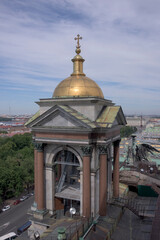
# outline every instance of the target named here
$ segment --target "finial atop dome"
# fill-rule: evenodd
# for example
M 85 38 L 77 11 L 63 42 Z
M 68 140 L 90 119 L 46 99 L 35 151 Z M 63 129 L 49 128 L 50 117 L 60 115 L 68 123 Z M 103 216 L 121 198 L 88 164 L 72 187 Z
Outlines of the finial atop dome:
M 104 98 L 103 93 L 100 87 L 91 79 L 85 76 L 85 74 L 83 72 L 83 62 L 85 61 L 79 53 L 81 52 L 79 41 L 80 40 L 83 38 L 78 34 L 77 37 L 74 38 L 74 40 L 77 40 L 76 51 L 77 54 L 76 55 L 72 60 L 73 64 L 73 72 L 70 77 L 67 78 L 60 82 L 56 88 L 55 89 L 53 94 L 53 98 L 61 97 L 65 98 L 72 97 L 79 97 L 77 98 L 86 97 L 93 97 Z
M 86 76 L 85 75 L 83 72 L 83 63 L 85 60 L 79 55 L 81 51 L 80 47 L 81 47 L 79 43 L 79 40 L 82 40 L 82 36 L 81 38 L 79 34 L 78 33 L 77 37 L 74 38 L 74 40 L 77 40 L 77 44 L 75 52 L 78 54 L 72 59 L 73 65 L 73 74 L 72 72 L 71 76 L 80 75 Z
M 77 40 L 77 44 L 75 52 L 78 54 L 81 52 L 80 46 L 81 47 L 79 43 L 79 40 L 82 40 L 82 36 L 81 38 L 79 34 L 78 33 L 77 37 L 74 38 L 74 40 Z

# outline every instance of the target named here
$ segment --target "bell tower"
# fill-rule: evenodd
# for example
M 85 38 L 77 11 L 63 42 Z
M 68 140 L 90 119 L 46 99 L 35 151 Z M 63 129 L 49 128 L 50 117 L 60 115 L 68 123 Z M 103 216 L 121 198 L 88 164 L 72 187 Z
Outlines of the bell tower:
M 81 50 L 79 40 L 83 39 L 78 35 L 75 39 L 77 41 L 76 52 L 76 56 L 72 59 L 73 65 L 73 73 L 67 78 L 60 82 L 54 91 L 52 98 L 42 99 L 36 103 L 39 105 L 39 111 L 30 119 L 26 125 L 31 128 L 35 145 L 35 200 L 33 208 L 35 217 L 43 219 L 46 212 L 53 214 L 62 211 L 65 215 L 71 206 L 75 208 L 77 213 L 88 218 L 97 214 L 105 217 L 107 209 L 107 200 L 113 196 L 119 197 L 119 156 L 120 128 L 127 123 L 121 107 L 114 104 L 111 100 L 105 99 L 102 91 L 96 82 L 86 76 L 83 72 L 83 64 L 84 60 L 80 55 Z M 113 167 L 113 179 L 112 176 L 112 165 Z

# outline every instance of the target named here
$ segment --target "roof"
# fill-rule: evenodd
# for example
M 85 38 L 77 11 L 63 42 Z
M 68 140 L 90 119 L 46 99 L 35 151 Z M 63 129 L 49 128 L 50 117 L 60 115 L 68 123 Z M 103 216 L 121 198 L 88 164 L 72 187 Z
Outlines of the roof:
M 24 125 L 26 126 L 34 120 L 38 118 L 40 115 L 40 111 L 36 112 Z
M 99 126 L 104 127 L 106 127 L 111 128 L 113 125 L 116 119 L 119 112 L 121 113 L 121 118 L 122 118 L 121 120 L 123 125 L 127 124 L 126 123 L 124 115 L 122 114 L 122 110 L 120 106 L 107 106 L 109 107 L 104 107 L 104 108 L 100 115 L 97 119 L 96 122 L 97 122 Z
M 71 114 L 73 116 L 78 120 L 82 120 L 81 121 L 86 124 L 92 128 L 94 128 L 98 127 L 98 124 L 97 124 L 93 122 L 88 118 L 82 114 L 70 107 L 65 105 L 58 105 L 67 112 Z
M 55 105 L 42 114 L 40 116 L 40 112 L 37 112 L 25 125 L 29 127 L 41 126 L 38 124 L 56 111 L 62 112 L 70 119 L 80 124 L 79 126 L 92 129 L 99 128 L 111 128 L 114 124 L 121 125 L 125 125 L 126 123 L 125 118 L 122 111 L 120 106 L 113 106 L 103 107 L 102 111 L 96 121 L 93 121 L 84 115 L 67 105 Z M 54 124 L 53 126 L 49 126 L 51 127 L 54 128 Z
M 103 99 L 104 97 L 103 93 L 101 89 L 95 81 L 85 76 L 81 75 L 75 75 L 67 78 L 60 82 L 56 88 L 55 89 L 53 94 L 53 98 L 57 98 L 61 97 L 65 98 L 72 97 L 79 97 L 77 98 L 86 97 L 98 97 Z

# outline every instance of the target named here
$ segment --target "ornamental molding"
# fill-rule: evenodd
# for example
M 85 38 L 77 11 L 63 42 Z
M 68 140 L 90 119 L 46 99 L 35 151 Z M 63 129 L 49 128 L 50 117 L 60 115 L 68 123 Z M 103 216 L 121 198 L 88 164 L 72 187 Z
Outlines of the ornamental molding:
M 107 154 L 108 152 L 108 146 L 104 145 L 98 145 L 99 153 L 100 154 Z
M 33 142 L 34 147 L 38 152 L 42 152 L 44 148 L 44 144 L 43 143 L 39 143 Z
M 46 169 L 50 169 L 50 170 L 54 171 L 55 165 L 48 163 L 46 163 L 45 166 Z
M 82 149 L 83 156 L 91 156 L 93 149 L 93 147 L 89 145 L 85 146 L 80 146 L 81 151 Z

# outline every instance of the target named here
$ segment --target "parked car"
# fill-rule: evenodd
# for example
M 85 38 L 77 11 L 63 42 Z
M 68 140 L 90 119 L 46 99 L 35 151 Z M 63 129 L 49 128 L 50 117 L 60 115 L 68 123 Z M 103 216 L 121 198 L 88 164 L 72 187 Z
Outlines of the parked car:
M 23 233 L 25 231 L 31 226 L 32 222 L 30 220 L 28 221 L 20 227 L 17 229 L 17 234 L 19 235 Z
M 32 192 L 30 193 L 29 193 L 25 196 L 30 197 L 34 195 L 34 193 Z
M 10 205 L 7 205 L 3 207 L 2 210 L 3 212 L 9 210 L 10 209 Z
M 14 201 L 13 205 L 16 205 L 20 203 L 20 200 L 18 199 Z
M 0 240 L 13 240 L 17 238 L 18 237 L 14 232 L 10 232 L 10 233 L 4 235 L 0 237 Z
M 22 196 L 20 199 L 20 201 L 23 201 L 27 199 L 29 197 L 27 196 Z

